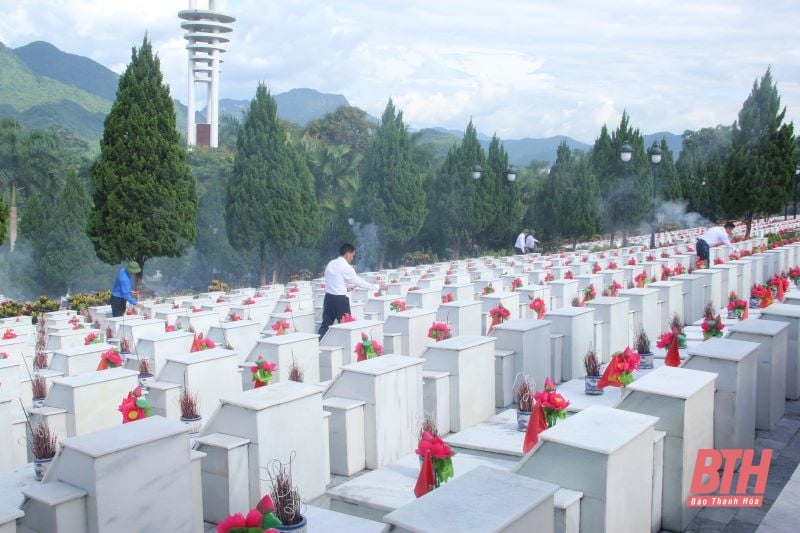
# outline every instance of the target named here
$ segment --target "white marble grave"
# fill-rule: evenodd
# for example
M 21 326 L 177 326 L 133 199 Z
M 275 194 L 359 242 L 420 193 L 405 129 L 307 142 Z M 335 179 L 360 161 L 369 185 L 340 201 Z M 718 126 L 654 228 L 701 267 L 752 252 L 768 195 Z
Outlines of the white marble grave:
M 751 342 L 718 338 L 713 338 L 689 347 L 687 360 L 683 363 L 683 368 L 718 373 L 714 403 L 714 449 L 728 449 L 732 448 L 745 449 L 753 448 L 755 436 L 756 388 L 758 358 L 757 353 L 759 344 Z
M 786 374 L 786 399 L 790 399 L 795 400 L 800 398 L 800 306 L 777 303 L 773 303 L 772 305 L 761 310 L 761 319 L 784 322 L 789 324 L 787 343 Z
M 345 365 L 356 361 L 355 348 L 358 343 L 362 342 L 362 333 L 368 335 L 371 340 L 375 340 L 379 343 L 383 344 L 383 322 L 374 320 L 358 320 L 350 322 L 337 324 L 333 324 L 326 333 L 320 340 L 320 346 L 340 346 L 342 349 L 342 364 Z
M 556 484 L 562 487 L 583 492 L 581 508 L 581 531 L 644 532 L 651 529 L 651 506 L 654 460 L 654 427 L 658 419 L 652 416 L 604 407 L 596 406 L 583 410 L 538 435 L 542 444 L 524 457 L 512 471 L 520 475 Z M 643 502 L 639 505 L 631 505 L 631 502 Z
M 150 336 L 144 336 L 140 337 L 137 346 L 138 355 L 153 361 L 154 366 L 153 373 L 157 375 L 163 367 L 166 357 L 180 354 L 184 354 L 189 352 L 194 339 L 194 335 L 187 331 L 178 330 L 171 332 L 163 332 Z
M 320 382 L 320 361 L 319 336 L 315 334 L 299 333 L 276 335 L 260 340 L 247 357 L 247 363 L 255 361 L 261 356 L 264 360 L 273 362 L 278 365 L 277 372 L 273 372 L 273 383 L 288 381 L 291 364 L 295 362 L 300 368 L 304 374 L 304 382 L 313 384 Z M 243 380 L 252 380 L 247 370 L 245 376 L 243 372 Z
M 641 413 L 658 417 L 657 430 L 666 432 L 663 448 L 663 486 L 661 510 L 661 527 L 671 531 L 683 531 L 700 509 L 687 507 L 685 503 L 689 493 L 697 451 L 703 448 L 711 448 L 713 444 L 714 398 L 714 383 L 717 375 L 713 373 L 663 366 L 628 385 L 629 393 L 619 405 L 619 409 Z
M 532 377 L 536 383 L 543 384 L 546 377 L 553 377 L 553 362 L 550 339 L 551 333 L 551 324 L 549 320 L 540 320 L 519 319 L 507 321 L 499 325 L 494 329 L 492 334 L 495 338 L 495 350 L 509 350 L 514 352 L 512 380 L 514 376 L 521 373 Z
M 601 362 L 607 363 L 613 353 L 624 350 L 628 346 L 629 332 L 629 299 L 622 297 L 600 297 L 586 302 L 586 307 L 594 308 L 594 319 L 601 322 L 602 339 L 600 346 L 596 346 L 597 355 Z
M 413 357 L 419 357 L 424 353 L 429 342 L 427 335 L 428 330 L 436 319 L 436 309 L 418 308 L 396 313 L 390 313 L 384 324 L 384 334 L 400 334 L 400 354 L 407 355 Z
M 450 377 L 450 427 L 452 431 L 459 431 L 493 416 L 495 408 L 495 338 L 469 335 L 461 335 L 430 345 L 424 355 L 424 370 L 448 372 Z
M 48 366 L 50 370 L 58 371 L 67 376 L 75 375 L 96 370 L 100 362 L 102 353 L 112 348 L 111 344 L 102 343 L 84 345 L 56 350 L 51 357 Z
M 423 413 L 422 376 L 422 359 L 388 354 L 372 359 L 343 366 L 342 372 L 325 393 L 325 398 L 343 398 L 366 402 L 364 413 L 364 433 L 367 469 L 376 469 L 412 451 L 417 445 L 417 429 Z
M 550 323 L 551 333 L 563 335 L 561 377 L 564 381 L 581 377 L 585 374 L 583 362 L 586 352 L 593 344 L 594 308 L 590 307 L 564 307 L 559 309 L 548 311 L 545 317 Z
M 394 526 L 392 530 L 398 533 L 454 531 L 500 531 L 509 533 L 539 531 L 552 531 L 554 527 L 554 495 L 558 489 L 557 485 L 520 476 L 485 466 L 480 466 L 463 475 L 453 479 L 427 495 L 393 511 L 384 517 L 384 521 Z
M 436 321 L 446 323 L 450 327 L 452 336 L 456 336 L 466 334 L 473 334 L 481 331 L 482 325 L 482 305 L 480 301 L 470 300 L 454 300 L 453 302 L 445 303 L 441 303 L 436 313 Z
M 759 344 L 758 353 L 756 393 L 756 429 L 771 431 L 785 412 L 786 382 L 786 363 L 789 325 L 784 322 L 765 320 L 748 319 L 740 322 L 730 327 L 729 339 L 734 340 L 753 342 Z
M 258 322 L 250 320 L 239 320 L 235 321 L 225 322 L 210 327 L 207 337 L 215 342 L 219 346 L 234 350 L 238 352 L 241 358 L 246 358 L 251 352 L 256 345 L 260 337 L 261 327 Z

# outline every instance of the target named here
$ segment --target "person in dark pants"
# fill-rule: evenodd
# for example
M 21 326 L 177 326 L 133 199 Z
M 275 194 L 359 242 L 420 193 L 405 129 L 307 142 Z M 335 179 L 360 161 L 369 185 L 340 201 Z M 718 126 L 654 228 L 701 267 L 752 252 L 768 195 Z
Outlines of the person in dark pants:
M 726 245 L 732 252 L 736 252 L 737 248 L 731 243 L 730 238 L 735 227 L 735 223 L 729 221 L 722 227 L 717 226 L 709 229 L 696 241 L 696 251 L 698 261 L 703 261 L 708 268 L 710 262 L 710 248 L 721 245 Z
M 125 266 L 120 268 L 111 292 L 111 298 L 112 316 L 115 317 L 123 316 L 126 310 L 127 304 L 142 308 L 143 306 L 136 301 L 131 292 L 131 275 L 141 272 L 141 268 L 136 261 L 130 261 Z
M 373 292 L 379 290 L 379 286 L 370 283 L 364 280 L 357 275 L 351 264 L 356 252 L 353 244 L 345 243 L 339 249 L 340 257 L 330 261 L 326 267 L 324 275 L 325 291 L 323 306 L 322 322 L 319 331 L 320 338 L 322 338 L 333 323 L 340 320 L 344 314 L 350 314 L 350 301 L 348 295 L 348 284 L 367 289 Z

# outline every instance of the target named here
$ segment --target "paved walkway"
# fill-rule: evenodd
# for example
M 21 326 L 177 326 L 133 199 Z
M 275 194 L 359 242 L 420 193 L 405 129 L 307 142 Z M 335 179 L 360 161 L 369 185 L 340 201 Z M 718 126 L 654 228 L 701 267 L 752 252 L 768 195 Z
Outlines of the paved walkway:
M 757 431 L 755 445 L 758 458 L 762 449 L 772 449 L 773 453 L 763 506 L 759 508 L 703 508 L 691 523 L 687 531 L 694 533 L 746 533 L 755 532 L 765 516 L 800 463 L 800 401 L 787 401 L 785 413 L 773 431 Z M 798 516 L 797 527 L 786 531 L 800 531 L 800 516 Z M 751 478 L 749 488 L 753 487 L 755 481 Z M 738 477 L 737 473 L 734 477 L 734 487 Z

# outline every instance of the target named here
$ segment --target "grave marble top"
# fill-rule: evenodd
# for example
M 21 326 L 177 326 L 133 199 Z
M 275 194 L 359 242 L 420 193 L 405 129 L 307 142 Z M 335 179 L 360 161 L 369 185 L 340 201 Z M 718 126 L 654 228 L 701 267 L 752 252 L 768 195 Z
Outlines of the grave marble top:
M 102 352 L 112 348 L 112 345 L 105 343 L 96 343 L 94 344 L 84 345 L 68 348 L 55 349 L 54 354 L 62 354 L 68 357 L 81 355 L 89 353 Z
M 65 439 L 61 443 L 63 447 L 73 449 L 95 458 L 100 457 L 131 447 L 138 446 L 183 433 L 188 432 L 189 428 L 184 424 L 158 416 L 151 416 L 133 423 L 125 424 Z
M 480 466 L 428 494 L 423 498 L 417 499 L 385 516 L 384 521 L 398 527 L 417 532 L 462 531 L 474 531 L 477 526 L 482 531 L 501 531 L 534 507 L 553 497 L 559 487 L 553 484 L 484 466 Z M 442 512 L 455 509 L 459 512 Z
M 740 323 L 731 326 L 729 331 L 732 333 L 736 332 L 752 334 L 775 335 L 789 327 L 789 323 L 779 321 L 764 319 L 749 319 L 738 322 Z
M 389 512 L 415 501 L 414 488 L 420 469 L 419 455 L 410 454 L 400 458 L 395 462 L 350 480 L 328 490 L 328 494 L 338 499 L 351 503 Z M 452 459 L 455 478 L 461 476 L 478 467 L 485 466 L 505 471 L 509 471 L 516 465 L 516 461 L 508 461 L 465 454 L 455 454 Z
M 299 332 L 294 332 L 281 335 L 273 335 L 260 341 L 266 344 L 283 345 L 313 339 L 319 339 L 319 335 L 315 334 Z
M 252 389 L 220 398 L 220 403 L 242 407 L 249 410 L 258 411 L 313 395 L 322 393 L 324 388 L 319 386 L 291 381 L 282 381 L 268 386 Z
M 138 371 L 129 370 L 123 367 L 111 368 L 105 370 L 87 372 L 71 376 L 54 378 L 53 383 L 65 384 L 70 387 L 78 387 L 130 376 L 138 376 Z
M 308 519 L 308 532 L 321 531 L 325 530 L 325 533 L 382 533 L 388 531 L 389 526 L 386 524 L 314 506 L 309 505 L 305 507 L 304 516 Z
M 483 303 L 479 300 L 454 300 L 450 302 L 440 304 L 440 308 L 446 308 L 451 307 L 460 308 L 464 308 L 472 306 L 481 306 Z
M 616 305 L 628 301 L 628 298 L 622 297 L 616 297 L 606 296 L 604 297 L 597 297 L 594 299 L 586 302 L 586 306 L 595 305 Z
M 48 335 L 55 337 L 81 336 L 85 336 L 91 333 L 97 333 L 99 334 L 103 332 L 99 329 L 85 328 L 74 329 L 71 327 L 64 329 L 60 329 L 51 331 Z
M 410 308 L 405 311 L 394 313 L 392 316 L 404 318 L 413 318 L 429 316 L 436 314 L 436 310 L 428 308 Z M 438 292 L 438 288 L 434 291 Z
M 194 334 L 188 331 L 177 330 L 170 332 L 165 332 L 158 334 L 145 334 L 138 338 L 141 341 L 160 341 L 169 339 L 173 338 L 186 337 L 192 337 Z
M 360 330 L 366 328 L 381 326 L 383 325 L 383 321 L 371 320 L 357 320 L 349 322 L 336 324 L 330 326 L 330 329 L 351 330 L 349 331 Z
M 587 408 L 576 414 L 565 421 L 550 428 L 540 434 L 541 440 L 558 443 L 577 448 L 586 449 L 599 453 L 609 455 L 613 453 L 649 428 L 654 427 L 659 418 L 627 411 L 596 405 Z
M 179 316 L 189 318 L 219 318 L 218 312 L 214 311 L 207 311 L 203 310 L 199 311 L 193 311 L 190 309 L 184 308 L 181 310 L 185 312 L 179 313 Z
M 495 326 L 495 330 L 506 330 L 523 332 L 528 331 L 542 327 L 551 323 L 546 320 L 520 319 L 512 319 Z
M 346 370 L 349 372 L 372 375 L 380 375 L 404 368 L 423 364 L 425 359 L 413 357 L 415 358 L 402 355 L 386 354 L 382 356 L 342 366 L 342 371 Z
M 643 287 L 645 288 L 634 288 L 621 290 L 619 294 L 621 294 L 624 296 L 630 295 L 637 296 L 642 296 L 657 293 L 659 289 L 655 288 Z
M 566 306 L 560 308 L 551 310 L 547 310 L 545 317 L 552 316 L 563 316 L 572 317 L 594 312 L 593 308 L 582 307 L 578 307 Z
M 672 287 L 677 286 L 683 284 L 679 281 L 674 281 L 664 280 L 662 281 L 658 281 L 649 283 L 650 288 L 651 287 Z
M 250 440 L 243 438 L 237 436 L 219 433 L 214 433 L 206 435 L 197 438 L 196 441 L 199 444 L 203 444 L 225 449 L 229 450 L 249 444 Z
M 576 378 L 558 385 L 557 390 L 570 404 L 567 408 L 568 412 L 578 412 L 593 406 L 597 405 L 609 407 L 616 407 L 622 401 L 622 392 L 616 387 L 605 387 L 603 394 L 597 395 L 589 395 L 585 394 L 585 380 L 582 378 Z
M 125 315 L 118 317 L 111 317 L 107 319 L 107 322 L 117 323 L 120 324 L 124 324 L 128 322 L 140 321 L 144 319 L 143 315 L 137 315 Z
M 166 356 L 166 361 L 172 361 L 183 364 L 189 365 L 229 356 L 236 355 L 237 351 L 216 347 L 215 348 L 182 354 Z
M 459 335 L 436 343 L 428 348 L 431 349 L 463 350 L 464 349 L 482 345 L 494 341 L 494 337 L 489 337 L 474 335 Z
M 721 338 L 713 338 L 689 347 L 687 351 L 689 356 L 704 356 L 733 361 L 740 361 L 749 355 L 757 351 L 759 347 L 759 343 Z
M 23 516 L 24 516 L 24 512 L 19 509 L 19 508 L 8 505 L 4 502 L 0 507 L 0 524 L 5 524 Z
M 699 275 L 695 274 L 690 274 L 686 273 L 688 274 L 680 274 L 673 276 L 672 277 L 673 280 L 696 280 L 701 279 L 703 278 Z
M 483 422 L 453 434 L 444 439 L 447 444 L 457 448 L 468 449 L 512 456 L 522 457 L 524 454 L 522 450 L 525 433 L 517 430 L 516 409 L 512 408 L 504 411 Z
M 662 366 L 637 379 L 626 388 L 630 390 L 656 394 L 669 397 L 684 399 L 688 398 L 707 385 L 714 382 L 719 374 L 676 367 Z
M 132 327 L 137 326 L 154 325 L 159 324 L 163 327 L 165 325 L 165 321 L 160 319 L 143 319 L 141 320 L 137 320 L 132 323 L 127 325 Z
M 795 318 L 800 318 L 800 306 L 796 305 L 779 303 L 774 303 L 768 307 L 761 309 L 761 313 L 765 318 L 771 315 L 783 316 Z

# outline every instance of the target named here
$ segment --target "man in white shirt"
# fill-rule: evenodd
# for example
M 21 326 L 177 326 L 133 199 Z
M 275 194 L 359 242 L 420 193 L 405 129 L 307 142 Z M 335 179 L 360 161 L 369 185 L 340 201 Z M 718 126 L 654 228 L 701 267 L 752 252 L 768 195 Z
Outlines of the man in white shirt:
M 516 254 L 525 254 L 526 231 L 522 231 L 518 236 L 514 245 Z
M 539 241 L 533 237 L 533 231 L 529 230 L 525 242 L 526 253 L 531 253 L 535 249 L 536 245 Z
M 323 306 L 322 322 L 319 331 L 320 338 L 322 338 L 333 323 L 340 320 L 344 314 L 350 314 L 350 301 L 348 295 L 348 284 L 367 289 L 373 292 L 379 290 L 380 286 L 371 284 L 358 276 L 350 264 L 355 256 L 355 247 L 351 244 L 345 243 L 339 248 L 340 256 L 327 264 L 324 275 L 325 291 Z
M 701 260 L 705 262 L 706 266 L 709 266 L 710 248 L 721 245 L 727 246 L 732 252 L 736 252 L 737 248 L 731 243 L 730 238 L 735 227 L 734 222 L 728 222 L 722 227 L 716 227 L 710 228 L 697 240 L 696 247 L 698 261 Z

